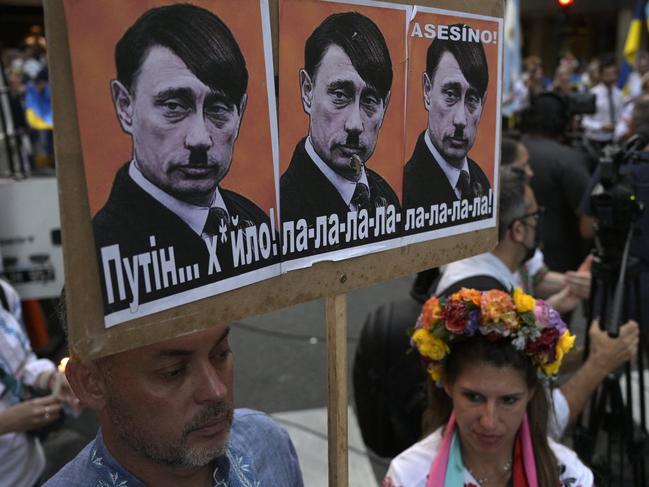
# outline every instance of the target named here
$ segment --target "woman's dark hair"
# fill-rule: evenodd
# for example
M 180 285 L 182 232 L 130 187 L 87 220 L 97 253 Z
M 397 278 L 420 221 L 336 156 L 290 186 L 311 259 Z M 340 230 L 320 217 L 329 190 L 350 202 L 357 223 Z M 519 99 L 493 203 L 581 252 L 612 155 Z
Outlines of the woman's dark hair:
M 466 367 L 486 363 L 499 368 L 511 367 L 521 373 L 528 388 L 533 394 L 527 406 L 527 410 L 539 484 L 539 487 L 556 487 L 559 478 L 558 463 L 547 441 L 547 430 L 550 405 L 545 388 L 538 378 L 537 373 L 529 358 L 514 348 L 508 340 L 500 340 L 492 343 L 482 336 L 476 336 L 454 344 L 445 364 L 443 379 L 448 384 L 454 383 Z M 432 381 L 428 381 L 428 403 L 422 419 L 424 434 L 429 434 L 448 422 L 453 406 L 451 399 L 442 388 L 436 386 Z

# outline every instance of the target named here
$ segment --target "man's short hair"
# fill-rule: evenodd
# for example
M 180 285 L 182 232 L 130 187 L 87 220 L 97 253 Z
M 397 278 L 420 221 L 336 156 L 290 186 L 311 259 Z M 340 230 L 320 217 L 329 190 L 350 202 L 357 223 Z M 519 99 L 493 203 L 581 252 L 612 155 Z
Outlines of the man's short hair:
M 442 56 L 446 52 L 452 54 L 458 63 L 461 71 L 463 75 L 471 86 L 477 90 L 483 100 L 487 89 L 489 76 L 488 73 L 488 66 L 484 48 L 481 42 L 473 42 L 455 41 L 436 37 L 431 43 L 427 51 L 426 66 L 426 72 L 432 81 Z M 455 24 L 449 27 L 456 27 L 465 28 L 466 24 Z
M 356 12 L 347 12 L 330 15 L 312 32 L 305 45 L 305 60 L 304 69 L 312 80 L 327 48 L 332 44 L 340 47 L 350 59 L 353 66 L 363 80 L 375 89 L 381 99 L 385 99 L 391 88 L 393 76 L 391 60 L 388 48 L 382 33 L 373 21 L 367 17 Z
M 499 241 L 503 239 L 513 222 L 517 219 L 522 217 L 527 211 L 527 207 L 525 199 L 525 188 L 526 184 L 525 177 L 525 173 L 521 169 L 510 166 L 500 167 L 500 186 L 499 209 L 499 224 L 498 235 Z
M 515 162 L 518 157 L 519 151 L 519 142 L 513 138 L 506 136 L 502 136 L 501 141 L 501 166 L 510 166 Z
M 557 137 L 565 133 L 570 120 L 568 103 L 565 97 L 558 93 L 552 92 L 543 92 L 531 98 L 530 106 L 523 115 L 525 129 L 531 132 L 537 133 L 551 137 Z
M 239 105 L 247 89 L 248 73 L 245 60 L 232 33 L 219 17 L 207 10 L 190 4 L 177 4 L 150 9 L 129 28 L 116 45 L 115 50 L 115 60 L 118 80 L 130 91 L 137 77 L 138 72 L 150 48 L 156 46 L 166 47 L 181 59 L 192 73 L 211 90 L 224 93 L 234 104 Z

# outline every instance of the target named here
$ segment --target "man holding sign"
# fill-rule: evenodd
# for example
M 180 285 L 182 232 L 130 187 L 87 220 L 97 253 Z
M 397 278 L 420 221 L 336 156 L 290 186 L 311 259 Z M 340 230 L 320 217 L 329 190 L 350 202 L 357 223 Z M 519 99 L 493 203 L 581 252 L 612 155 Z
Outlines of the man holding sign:
M 375 149 L 379 133 L 389 101 L 393 74 L 390 54 L 383 35 L 374 22 L 367 17 L 354 11 L 330 15 L 317 27 L 306 42 L 304 67 L 300 72 L 301 99 L 304 111 L 309 115 L 309 135 L 298 143 L 289 166 L 280 180 L 281 218 L 283 222 L 305 220 L 310 229 L 315 225 L 317 217 L 335 214 L 342 220 L 347 213 L 365 210 L 372 216 L 377 208 L 393 206 L 397 213 L 400 209 L 398 198 L 388 183 L 377 173 L 366 166 Z
M 66 376 L 83 403 L 97 412 L 101 427 L 95 439 L 45 485 L 49 487 L 116 486 L 218 486 L 241 487 L 257 485 L 291 487 L 302 487 L 303 481 L 294 447 L 286 432 L 262 412 L 233 408 L 233 360 L 228 340 L 229 326 L 219 323 L 208 329 L 90 361 L 71 360 L 66 369 Z
M 483 109 L 488 82 L 488 66 L 483 45 L 479 40 L 467 41 L 436 37 L 427 50 L 426 71 L 423 75 L 423 93 L 424 105 L 428 113 L 428 128 L 419 136 L 412 156 L 405 166 L 404 177 L 404 208 L 423 208 L 428 211 L 432 205 L 445 204 L 450 208 L 454 201 L 469 199 L 471 203 L 476 198 L 488 194 L 490 187 L 489 181 L 478 164 L 466 156 L 474 144 Z
M 230 30 L 217 16 L 207 10 L 186 3 L 150 9 L 128 29 L 115 47 L 117 78 L 111 82 L 111 91 L 117 117 L 122 129 L 132 137 L 133 157 L 118 172 L 108 201 L 94 218 L 93 224 L 107 309 L 122 309 L 129 305 L 134 313 L 139 303 L 170 295 L 236 274 L 229 238 L 230 231 L 269 223 L 268 216 L 251 201 L 239 194 L 220 187 L 220 183 L 229 171 L 235 144 L 246 105 L 248 76 L 245 60 Z M 131 292 L 124 292 L 125 280 Z

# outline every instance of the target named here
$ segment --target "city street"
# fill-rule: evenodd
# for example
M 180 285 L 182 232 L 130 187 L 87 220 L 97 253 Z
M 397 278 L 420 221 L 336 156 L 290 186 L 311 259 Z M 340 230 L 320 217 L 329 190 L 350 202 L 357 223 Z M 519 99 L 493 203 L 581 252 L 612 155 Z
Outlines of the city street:
M 289 430 L 298 451 L 306 486 L 327 486 L 326 410 L 327 397 L 326 382 L 326 356 L 324 302 L 317 300 L 245 320 L 232 326 L 231 343 L 235 359 L 235 402 L 237 406 L 259 409 L 271 414 Z M 348 381 L 349 403 L 353 408 L 353 395 L 351 373 L 357 340 L 367 313 L 385 302 L 407 297 L 413 277 L 405 277 L 348 293 Z M 349 422 L 350 460 L 350 485 L 371 486 L 374 479 L 370 472 L 370 464 L 378 477 L 382 478 L 387 468 L 388 461 L 374 456 L 367 456 L 350 408 Z

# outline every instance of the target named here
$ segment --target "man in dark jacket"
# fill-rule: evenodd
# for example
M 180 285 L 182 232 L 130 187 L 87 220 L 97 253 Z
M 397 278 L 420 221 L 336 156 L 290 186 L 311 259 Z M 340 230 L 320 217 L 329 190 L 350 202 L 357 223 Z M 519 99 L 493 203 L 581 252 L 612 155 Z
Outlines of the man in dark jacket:
M 396 236 L 396 216 L 400 210 L 398 198 L 388 183 L 377 173 L 366 166 L 375 149 L 379 131 L 389 102 L 392 79 L 392 67 L 389 52 L 382 34 L 373 21 L 357 12 L 333 14 L 323 21 L 310 36 L 305 46 L 305 66 L 300 72 L 301 96 L 304 110 L 310 117 L 308 136 L 300 141 L 296 147 L 290 165 L 280 179 L 281 221 L 296 223 L 303 219 L 309 229 L 314 228 L 318 217 L 326 217 L 327 224 L 337 226 L 334 222 L 346 223 L 347 212 L 358 212 L 358 217 L 374 221 L 374 216 L 379 208 L 392 218 L 394 229 L 382 238 Z M 365 238 L 352 243 L 366 243 L 369 239 Z M 322 250 L 337 249 L 335 245 Z M 369 231 L 370 241 L 375 232 Z M 319 252 L 311 247 L 309 253 Z
M 438 205 L 440 212 L 451 209 L 453 201 L 468 200 L 471 204 L 476 197 L 488 196 L 490 192 L 489 180 L 476 162 L 468 158 L 467 154 L 474 144 L 483 108 L 488 82 L 488 66 L 483 46 L 478 42 L 453 41 L 435 38 L 427 50 L 426 71 L 423 75 L 424 102 L 428 115 L 428 126 L 418 139 L 412 156 L 405 166 L 403 203 L 406 209 L 421 208 L 428 213 L 432 205 Z M 465 218 L 441 218 L 438 224 L 421 227 L 413 230 L 422 231 L 492 216 L 492 210 L 480 211 Z

